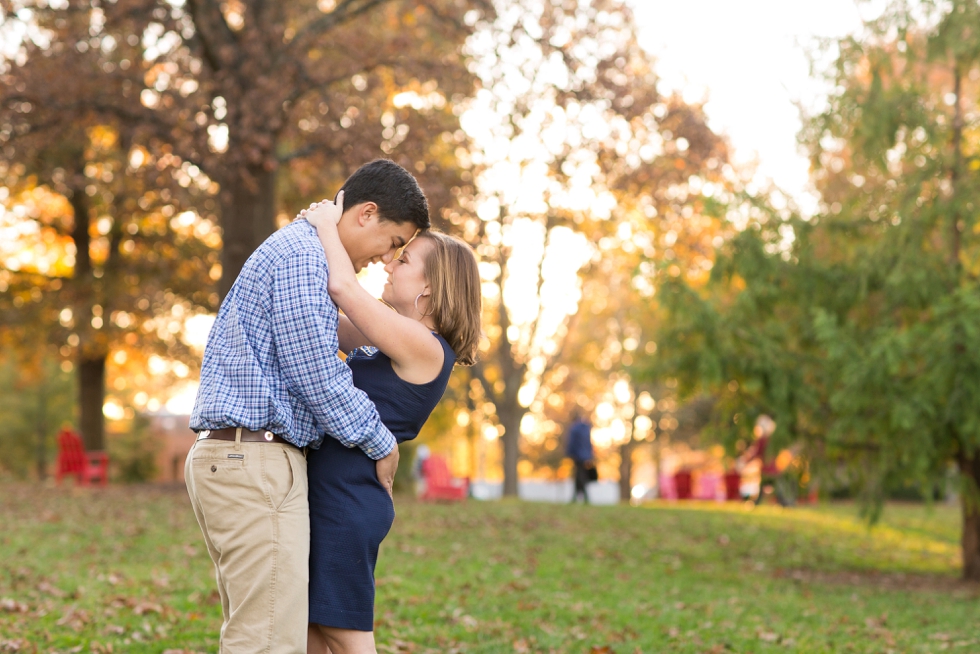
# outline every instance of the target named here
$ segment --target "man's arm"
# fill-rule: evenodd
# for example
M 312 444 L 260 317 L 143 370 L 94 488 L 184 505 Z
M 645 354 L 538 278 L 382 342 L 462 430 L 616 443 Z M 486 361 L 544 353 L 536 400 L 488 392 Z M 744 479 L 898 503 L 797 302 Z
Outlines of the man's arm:
M 376 409 L 365 393 L 353 387 L 351 371 L 338 357 L 338 313 L 327 292 L 327 270 L 322 252 L 301 250 L 290 255 L 277 267 L 273 284 L 273 310 L 272 319 L 277 361 L 290 391 L 308 405 L 321 429 L 348 447 L 358 446 L 373 460 L 383 459 L 397 449 L 394 437 L 381 421 Z

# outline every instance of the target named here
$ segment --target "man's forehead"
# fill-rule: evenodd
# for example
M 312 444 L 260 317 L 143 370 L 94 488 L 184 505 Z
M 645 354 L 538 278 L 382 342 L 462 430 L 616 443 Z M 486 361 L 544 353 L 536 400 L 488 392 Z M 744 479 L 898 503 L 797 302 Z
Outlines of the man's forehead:
M 390 231 L 391 235 L 394 240 L 397 247 L 402 247 L 414 239 L 418 231 L 417 227 L 412 223 L 393 223 Z

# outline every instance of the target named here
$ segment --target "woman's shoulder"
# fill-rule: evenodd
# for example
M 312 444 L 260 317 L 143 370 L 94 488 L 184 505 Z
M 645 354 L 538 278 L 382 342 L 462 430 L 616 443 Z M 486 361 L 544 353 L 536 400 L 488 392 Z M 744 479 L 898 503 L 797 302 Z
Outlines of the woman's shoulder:
M 451 366 L 455 364 L 457 358 L 456 354 L 451 345 L 445 337 L 435 331 L 431 331 L 441 345 L 444 353 L 444 366 L 449 365 Z

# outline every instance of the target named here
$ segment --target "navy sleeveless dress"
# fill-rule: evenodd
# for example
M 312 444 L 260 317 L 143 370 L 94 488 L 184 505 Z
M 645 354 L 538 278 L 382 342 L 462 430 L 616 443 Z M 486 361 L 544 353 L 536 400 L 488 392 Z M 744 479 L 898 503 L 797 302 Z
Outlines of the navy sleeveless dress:
M 309 599 L 309 622 L 332 627 L 373 632 L 375 587 L 374 572 L 380 543 L 388 533 L 394 519 L 394 508 L 390 497 L 377 478 L 375 461 L 369 458 L 358 448 L 347 448 L 328 435 L 318 450 L 308 452 L 308 471 L 311 537 Z M 426 384 L 412 384 L 401 379 L 394 373 L 390 358 L 375 348 L 358 348 L 348 356 L 347 362 L 352 371 L 354 385 L 364 391 L 375 404 L 381 419 L 399 442 L 415 438 L 444 393 L 456 359 L 455 354 L 446 341 L 436 334 L 444 350 L 444 365 L 437 378 Z

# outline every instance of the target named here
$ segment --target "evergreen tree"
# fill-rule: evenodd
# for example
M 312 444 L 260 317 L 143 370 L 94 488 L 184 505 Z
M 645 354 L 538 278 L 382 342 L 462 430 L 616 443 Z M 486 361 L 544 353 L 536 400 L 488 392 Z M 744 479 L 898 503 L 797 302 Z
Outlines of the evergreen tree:
M 898 3 L 869 25 L 866 36 L 839 41 L 839 56 L 829 75 L 833 90 L 826 111 L 808 121 L 801 139 L 810 152 L 814 181 L 823 198 L 819 214 L 808 221 L 788 217 L 758 202 L 748 228 L 726 246 L 707 288 L 700 292 L 677 284 L 667 290 L 672 321 L 662 334 L 660 368 L 678 373 L 689 392 L 707 389 L 719 398 L 718 425 L 733 443 L 746 435 L 755 413 L 764 411 L 777 417 L 776 443 L 799 440 L 814 465 L 846 466 L 848 479 L 861 487 L 873 515 L 889 487 L 917 483 L 927 490 L 944 483 L 950 466 L 958 470 L 963 517 L 963 572 L 965 579 L 980 579 L 980 336 L 980 242 L 977 237 L 980 114 L 976 111 L 980 92 L 980 7 L 972 0 L 921 4 L 914 13 Z

